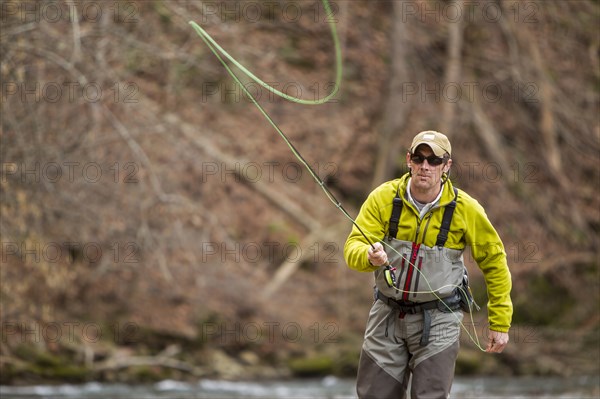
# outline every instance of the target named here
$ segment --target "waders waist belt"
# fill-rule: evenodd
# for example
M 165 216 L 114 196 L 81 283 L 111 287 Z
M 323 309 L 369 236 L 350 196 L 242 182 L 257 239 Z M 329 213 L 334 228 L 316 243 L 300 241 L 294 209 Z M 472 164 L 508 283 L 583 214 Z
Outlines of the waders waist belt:
M 431 314 L 427 311 L 435 309 L 445 312 L 454 311 L 460 309 L 460 296 L 456 290 L 452 296 L 436 300 L 425 302 L 411 302 L 399 301 L 386 296 L 377 290 L 376 297 L 391 307 L 397 310 L 402 314 L 414 314 L 423 313 L 423 330 L 420 342 L 420 346 L 426 346 L 429 342 L 429 338 L 431 323 Z

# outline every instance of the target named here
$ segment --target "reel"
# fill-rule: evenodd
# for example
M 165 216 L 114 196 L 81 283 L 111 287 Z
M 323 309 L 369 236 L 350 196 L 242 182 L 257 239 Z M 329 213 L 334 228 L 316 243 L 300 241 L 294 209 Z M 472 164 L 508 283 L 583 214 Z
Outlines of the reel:
M 392 288 L 396 287 L 396 279 L 395 274 L 396 268 L 391 266 L 387 264 L 384 270 L 384 278 L 387 284 L 390 288 Z

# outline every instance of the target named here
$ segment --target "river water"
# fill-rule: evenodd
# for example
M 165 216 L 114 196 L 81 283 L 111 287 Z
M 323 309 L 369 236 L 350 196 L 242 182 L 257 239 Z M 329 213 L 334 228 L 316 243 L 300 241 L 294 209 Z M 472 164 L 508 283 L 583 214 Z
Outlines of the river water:
M 0 398 L 5 399 L 136 399 L 201 399 L 274 398 L 349 399 L 356 398 L 354 380 L 327 377 L 322 379 L 258 382 L 237 382 L 214 380 L 201 380 L 196 383 L 186 383 L 168 380 L 146 385 L 107 384 L 94 382 L 77 385 L 0 386 Z M 503 398 L 520 399 L 543 398 L 567 398 L 571 399 L 600 398 L 600 376 L 568 379 L 543 378 L 456 378 L 452 390 L 451 399 L 468 399 Z

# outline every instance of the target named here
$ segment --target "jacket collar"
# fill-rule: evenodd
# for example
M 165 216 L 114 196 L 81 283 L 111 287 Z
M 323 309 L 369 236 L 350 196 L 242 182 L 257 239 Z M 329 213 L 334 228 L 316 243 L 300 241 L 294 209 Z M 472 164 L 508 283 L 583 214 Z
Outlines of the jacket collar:
M 441 197 L 438 203 L 433 207 L 443 206 L 447 205 L 454 200 L 454 191 L 453 186 L 450 180 L 447 178 L 443 184 L 443 188 Z M 403 198 L 404 202 L 412 208 L 414 208 L 417 213 L 419 213 L 412 203 L 408 200 L 408 196 L 407 192 L 408 188 L 408 183 L 410 179 L 410 175 L 411 174 L 407 173 L 401 177 L 400 176 L 398 187 L 397 189 L 400 197 Z

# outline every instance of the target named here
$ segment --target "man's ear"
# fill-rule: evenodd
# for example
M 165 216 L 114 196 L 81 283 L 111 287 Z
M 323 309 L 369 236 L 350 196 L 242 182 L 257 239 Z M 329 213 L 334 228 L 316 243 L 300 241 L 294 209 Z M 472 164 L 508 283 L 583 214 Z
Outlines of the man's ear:
M 445 165 L 443 169 L 443 172 L 448 173 L 451 167 L 452 163 L 452 159 L 448 159 L 448 160 Z

